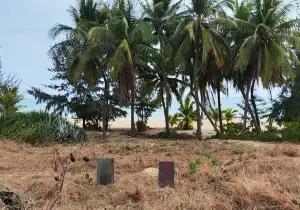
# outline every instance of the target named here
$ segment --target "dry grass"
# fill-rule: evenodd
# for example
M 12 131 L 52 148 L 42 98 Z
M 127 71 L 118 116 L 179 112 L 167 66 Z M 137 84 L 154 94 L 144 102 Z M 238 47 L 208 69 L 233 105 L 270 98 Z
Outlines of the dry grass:
M 0 184 L 12 189 L 17 192 L 31 209 L 43 209 L 49 200 L 49 191 L 55 187 L 56 183 L 53 168 L 53 148 L 57 149 L 63 157 L 73 153 L 76 159 L 66 176 L 60 199 L 56 204 L 55 209 L 155 209 L 278 209 L 300 209 L 300 161 L 299 152 L 300 146 L 289 144 L 274 144 L 232 141 L 207 141 L 203 142 L 191 141 L 162 141 L 138 138 L 132 139 L 114 133 L 107 141 L 101 141 L 94 137 L 89 143 L 66 146 L 58 145 L 45 148 L 38 148 L 23 144 L 6 141 L 0 141 Z M 96 186 L 96 170 L 95 161 L 96 157 L 115 157 L 115 184 L 110 186 Z M 160 189 L 157 182 L 157 160 L 174 160 L 176 168 L 175 189 L 166 188 Z M 189 162 L 199 160 L 199 165 L 195 173 L 190 173 Z

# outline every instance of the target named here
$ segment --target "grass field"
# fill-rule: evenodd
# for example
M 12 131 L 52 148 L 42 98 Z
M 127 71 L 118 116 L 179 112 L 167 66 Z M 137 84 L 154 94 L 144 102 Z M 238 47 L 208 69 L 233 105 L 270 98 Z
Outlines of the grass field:
M 90 134 L 89 142 L 83 144 L 69 145 L 55 145 L 50 147 L 40 148 L 5 140 L 0 140 L 0 186 L 5 186 L 19 194 L 26 207 L 32 209 L 44 209 L 55 203 L 53 209 L 161 209 L 278 209 L 286 210 L 300 208 L 300 145 L 250 142 L 213 140 L 207 141 L 176 141 L 156 140 L 139 137 L 134 139 L 123 136 L 118 133 L 111 133 L 109 138 L 104 141 L 96 134 Z M 102 186 L 96 185 L 96 170 L 95 161 L 96 157 L 115 157 L 115 184 L 110 186 Z M 71 152 L 75 155 L 76 161 L 72 163 L 66 175 L 61 193 L 55 195 L 55 179 L 54 148 L 63 156 L 68 157 Z M 157 170 L 158 160 L 174 160 L 176 169 L 175 189 L 168 188 L 160 189 L 157 180 Z

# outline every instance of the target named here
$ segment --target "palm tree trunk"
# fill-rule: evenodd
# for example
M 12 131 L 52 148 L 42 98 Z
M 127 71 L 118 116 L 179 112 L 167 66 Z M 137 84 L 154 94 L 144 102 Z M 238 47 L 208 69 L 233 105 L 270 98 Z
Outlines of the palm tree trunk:
M 108 81 L 106 77 L 106 75 L 104 75 L 104 109 L 102 119 L 103 117 L 102 122 L 103 131 L 102 129 L 103 132 L 102 135 L 103 138 L 106 138 L 107 134 L 108 117 L 108 102 L 109 86 Z
M 135 91 L 134 89 L 136 88 L 132 87 L 131 92 L 131 137 L 135 137 L 136 133 L 135 124 L 134 116 L 135 112 L 135 105 L 134 107 L 135 99 Z
M 202 123 L 200 107 L 199 90 L 198 78 L 199 74 L 198 75 L 199 69 L 199 65 L 200 49 L 200 45 L 199 40 L 200 42 L 200 37 L 199 30 L 200 32 L 200 27 L 198 23 L 200 21 L 197 21 L 196 29 L 196 33 L 194 46 L 195 54 L 194 52 L 193 65 L 193 80 L 192 85 L 194 88 L 194 97 L 196 105 L 197 119 L 197 125 L 196 136 L 198 140 L 202 140 L 202 132 L 201 127 Z M 197 20 L 199 19 L 198 17 Z
M 82 124 L 84 130 L 86 127 L 86 122 L 85 118 L 82 118 Z
M 251 90 L 251 101 L 254 113 L 254 122 L 256 131 L 261 131 L 260 122 L 258 114 L 257 107 L 255 101 L 254 92 L 254 88 L 255 82 L 260 71 L 261 71 L 262 65 L 262 49 L 259 49 L 258 56 L 258 62 L 256 68 L 254 68 L 252 79 Z
M 174 79 L 178 82 L 182 84 L 190 87 L 191 89 L 191 94 L 193 97 L 195 101 L 197 107 L 201 108 L 202 111 L 205 115 L 213 127 L 216 132 L 219 133 L 218 127 L 216 126 L 214 121 L 211 117 L 211 116 L 204 105 L 200 102 L 199 97 L 197 97 L 194 91 L 193 83 L 190 84 L 178 79 Z M 200 121 L 201 123 L 201 119 L 200 117 Z M 201 115 L 200 116 L 201 118 Z
M 169 121 L 169 114 L 166 103 L 164 97 L 163 92 L 161 95 L 162 105 L 164 113 L 165 121 L 165 131 L 166 133 L 170 132 Z
M 170 132 L 169 119 L 169 115 L 170 99 L 170 88 L 168 84 L 167 77 L 168 76 L 164 75 L 164 87 L 166 94 L 165 112 L 165 125 L 166 133 L 169 134 Z
M 252 106 L 248 106 L 248 110 L 251 116 L 251 120 L 252 119 L 254 123 L 256 123 L 255 120 L 255 116 L 251 107 Z M 242 94 L 244 101 L 246 101 L 246 94 L 243 89 L 244 88 L 240 88 L 240 90 Z
M 199 102 L 200 102 L 198 92 L 199 92 L 197 87 L 195 86 L 194 90 L 195 92 L 195 97 L 194 97 L 196 105 L 197 121 L 197 125 L 196 136 L 198 140 L 202 140 L 202 131 L 201 127 L 202 125 L 202 120 L 200 107 Z
M 219 117 L 220 133 L 221 137 L 223 134 L 223 124 L 222 119 L 223 121 L 222 117 L 222 113 L 221 102 L 220 91 L 221 93 L 220 88 L 220 84 L 218 84 L 217 87 L 217 91 L 218 105 Z
M 246 87 L 246 91 L 244 99 L 245 103 L 244 112 L 243 127 L 244 132 L 246 131 L 247 127 L 247 120 L 248 110 L 250 106 L 249 105 L 249 97 L 251 82 L 249 84 L 249 81 Z
M 254 82 L 253 80 L 251 87 L 251 103 L 253 108 L 254 116 L 254 124 L 256 131 L 261 132 L 260 120 L 259 117 L 257 108 L 255 100 L 254 89 L 255 80 Z

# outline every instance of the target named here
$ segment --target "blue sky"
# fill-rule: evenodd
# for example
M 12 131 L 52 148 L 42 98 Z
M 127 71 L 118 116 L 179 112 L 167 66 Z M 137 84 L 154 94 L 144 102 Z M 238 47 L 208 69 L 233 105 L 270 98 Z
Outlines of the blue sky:
M 7 1 L 2 1 L 0 7 L 0 23 L 1 27 L 0 40 L 0 54 L 3 70 L 4 72 L 13 74 L 21 79 L 21 90 L 24 94 L 31 86 L 38 86 L 48 83 L 51 75 L 47 70 L 47 68 L 51 67 L 51 61 L 48 56 L 48 51 L 53 42 L 49 37 L 48 34 L 49 29 L 58 23 L 71 24 L 71 19 L 66 11 L 70 5 L 75 5 L 77 0 L 9 0 Z

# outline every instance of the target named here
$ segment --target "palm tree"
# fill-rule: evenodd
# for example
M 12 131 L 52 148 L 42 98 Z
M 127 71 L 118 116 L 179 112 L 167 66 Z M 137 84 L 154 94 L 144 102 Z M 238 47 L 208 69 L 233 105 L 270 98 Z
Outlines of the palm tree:
M 76 68 L 77 75 L 78 74 L 83 71 L 88 64 L 95 59 L 99 59 L 111 70 L 112 76 L 114 79 L 118 80 L 120 93 L 121 104 L 127 104 L 130 100 L 131 112 L 131 136 L 135 136 L 134 108 L 135 98 L 136 75 L 136 71 L 141 58 L 143 57 L 144 53 L 148 53 L 151 48 L 146 44 L 152 41 L 151 33 L 152 29 L 150 24 L 142 21 L 139 22 L 134 19 L 132 12 L 132 7 L 130 1 L 125 2 L 124 0 L 116 0 L 110 12 L 110 18 L 104 26 L 96 26 L 91 28 L 88 35 L 90 45 L 88 49 L 80 55 L 79 64 Z
M 251 9 L 248 15 L 243 17 L 245 19 L 239 19 L 239 15 L 232 20 L 228 19 L 224 22 L 227 27 L 233 28 L 238 32 L 246 34 L 246 38 L 243 40 L 236 57 L 235 70 L 247 74 L 245 92 L 244 129 L 246 126 L 246 116 L 250 106 L 249 101 L 249 95 L 251 94 L 251 99 L 257 130 L 260 131 L 260 123 L 255 101 L 254 92 L 256 83 L 261 82 L 264 88 L 270 88 L 275 85 L 282 85 L 286 79 L 293 77 L 292 68 L 292 61 L 297 59 L 291 48 L 292 44 L 300 40 L 291 34 L 299 22 L 297 19 L 288 19 L 287 15 L 288 11 L 292 8 L 293 4 L 289 3 L 285 4 L 283 0 L 257 0 L 255 1 L 251 1 Z
M 197 117 L 197 113 L 194 109 L 195 102 L 193 102 L 191 101 L 191 97 L 188 95 L 183 102 L 181 100 L 180 105 L 180 106 L 177 113 L 175 115 L 178 120 L 178 128 L 184 130 L 189 130 L 193 129 L 193 121 L 196 121 Z
M 154 66 L 154 75 L 156 75 L 157 82 L 156 86 L 160 87 L 158 93 L 160 95 L 164 112 L 165 120 L 165 125 L 166 133 L 170 133 L 169 122 L 169 109 L 171 105 L 171 94 L 172 88 L 174 91 L 174 81 L 169 76 L 173 74 L 174 76 L 175 66 L 174 57 L 175 50 L 174 52 L 173 40 L 171 40 L 171 36 L 184 12 L 180 13 L 178 11 L 180 7 L 181 1 L 179 1 L 172 5 L 170 0 L 153 0 L 150 4 L 147 0 L 142 6 L 144 11 L 144 17 L 145 21 L 150 22 L 153 28 L 154 39 L 157 41 L 153 44 L 158 45 L 158 51 L 156 56 L 153 56 L 152 63 L 153 68 Z
M 169 115 L 169 120 L 171 128 L 175 128 L 173 127 L 178 124 L 179 118 L 178 120 L 177 115 Z
M 179 37 L 183 37 L 181 41 L 178 57 L 185 68 L 190 66 L 194 70 L 188 70 L 190 79 L 190 88 L 196 103 L 197 113 L 197 133 L 196 131 L 197 138 L 202 139 L 201 128 L 201 121 L 200 108 L 204 111 L 216 131 L 220 132 L 209 115 L 209 113 L 206 109 L 205 104 L 201 103 L 199 96 L 199 91 L 202 93 L 202 99 L 208 84 L 208 78 L 213 78 L 214 82 L 212 84 L 217 87 L 218 95 L 220 92 L 220 72 L 224 69 L 225 65 L 224 64 L 227 58 L 229 48 L 228 47 L 226 41 L 212 25 L 212 20 L 216 17 L 218 13 L 224 13 L 223 8 L 232 6 L 229 0 L 220 1 L 210 0 L 192 0 L 192 7 L 190 8 L 191 18 L 189 18 L 187 24 L 180 24 L 181 29 L 178 29 Z M 222 121 L 220 116 L 220 129 L 222 132 Z M 221 112 L 220 96 L 219 98 L 219 112 Z M 207 67 L 213 67 L 213 72 L 208 72 L 211 70 Z
M 230 108 L 228 108 L 223 111 L 225 122 L 226 120 L 226 124 L 227 124 L 232 121 L 235 117 L 238 111 L 234 109 Z

